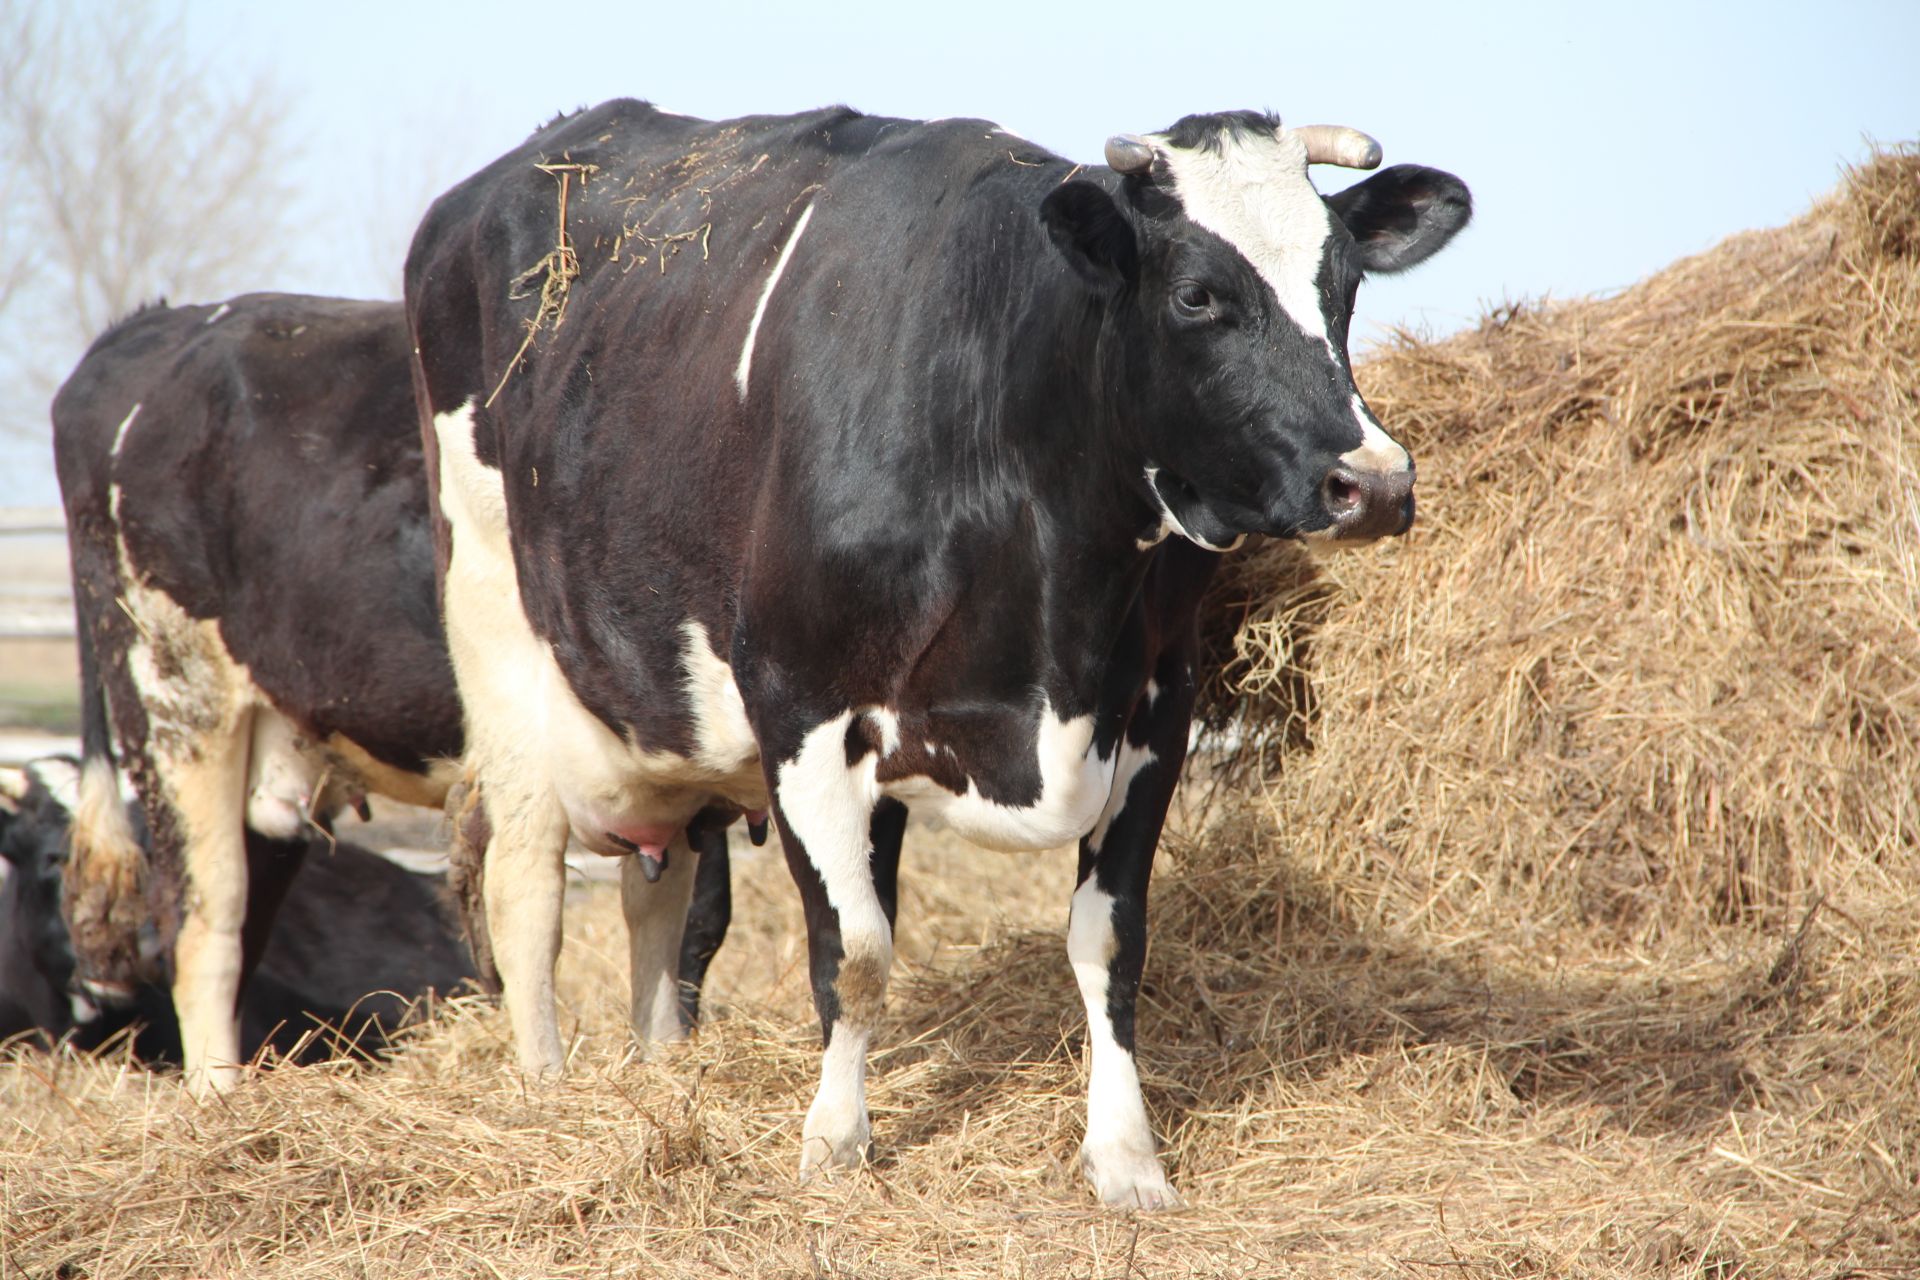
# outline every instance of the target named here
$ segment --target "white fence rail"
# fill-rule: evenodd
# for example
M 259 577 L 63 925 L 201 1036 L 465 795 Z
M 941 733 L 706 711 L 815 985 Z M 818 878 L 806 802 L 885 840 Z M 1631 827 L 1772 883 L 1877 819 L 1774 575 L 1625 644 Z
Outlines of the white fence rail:
M 0 507 L 0 639 L 69 639 L 75 631 L 65 544 L 65 523 L 60 507 Z

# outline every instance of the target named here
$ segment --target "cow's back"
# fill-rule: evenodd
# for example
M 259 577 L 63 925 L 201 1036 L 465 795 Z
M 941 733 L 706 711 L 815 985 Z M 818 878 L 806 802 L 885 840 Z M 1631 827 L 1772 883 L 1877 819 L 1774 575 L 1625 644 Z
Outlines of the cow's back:
M 552 648 L 580 700 L 610 727 L 633 726 L 648 747 L 686 754 L 697 745 L 682 693 L 685 623 L 697 622 L 723 659 L 731 652 L 755 564 L 818 604 L 821 630 L 843 630 L 827 607 L 855 600 L 883 616 L 921 606 L 886 595 L 963 575 L 969 565 L 945 562 L 948 520 L 865 522 L 858 512 L 920 511 L 931 493 L 979 475 L 981 488 L 955 503 L 997 540 L 1024 527 L 1018 487 L 981 473 L 987 447 L 972 432 L 996 417 L 997 351 L 1019 334 L 1029 273 L 1007 268 L 1026 259 L 1057 276 L 1034 209 L 1070 165 L 980 120 L 921 122 L 865 116 L 845 108 L 707 123 L 618 100 L 552 125 L 441 197 L 422 224 L 408 262 L 408 300 L 432 415 L 468 406 L 474 459 L 499 477 L 517 561 L 542 570 L 518 585 L 528 623 Z M 804 566 L 840 575 L 801 587 L 784 546 L 817 548 Z M 591 601 L 567 598 L 558 583 L 593 583 Z M 557 257 L 563 198 L 567 255 Z
M 119 583 L 136 579 L 162 592 L 194 619 L 218 619 L 222 642 L 271 700 L 319 738 L 342 734 L 382 762 L 409 770 L 459 749 L 458 711 L 433 592 L 424 473 L 411 391 L 408 340 L 399 305 L 259 293 L 214 306 L 146 308 L 96 341 L 53 403 L 55 452 L 75 548 L 76 587 L 103 630 L 112 631 Z

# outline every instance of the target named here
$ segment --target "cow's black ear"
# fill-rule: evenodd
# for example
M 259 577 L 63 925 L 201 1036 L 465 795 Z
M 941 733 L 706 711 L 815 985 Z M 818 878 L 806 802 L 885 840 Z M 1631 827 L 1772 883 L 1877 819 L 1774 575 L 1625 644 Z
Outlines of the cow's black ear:
M 1362 266 L 1370 273 L 1397 273 L 1424 261 L 1444 247 L 1472 216 L 1471 194 L 1465 184 L 1449 173 L 1417 165 L 1398 165 L 1387 169 L 1326 199 L 1358 244 Z
M 1137 274 L 1138 250 L 1134 231 L 1109 194 L 1093 182 L 1069 181 L 1056 188 L 1043 202 L 1040 215 L 1056 247 L 1078 275 L 1097 291 L 1111 291 L 1133 280 Z

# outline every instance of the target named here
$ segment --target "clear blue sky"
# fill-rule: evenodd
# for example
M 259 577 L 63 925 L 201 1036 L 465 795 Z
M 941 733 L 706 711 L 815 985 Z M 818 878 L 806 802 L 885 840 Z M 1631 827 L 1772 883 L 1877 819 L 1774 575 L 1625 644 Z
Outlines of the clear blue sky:
M 1158 129 L 1189 111 L 1269 107 L 1291 121 L 1353 124 L 1381 140 L 1388 163 L 1415 161 L 1453 170 L 1474 188 L 1476 223 L 1443 255 L 1408 276 L 1363 287 L 1356 343 L 1396 323 L 1445 332 L 1471 322 L 1486 302 L 1613 290 L 1736 231 L 1791 219 L 1874 140 L 1920 138 L 1920 2 L 1725 3 L 1345 3 L 969 4 L 610 2 L 436 4 L 335 0 L 325 5 L 189 0 L 187 39 L 235 76 L 269 73 L 292 100 L 295 153 L 287 157 L 304 195 L 296 264 L 258 286 L 350 295 L 394 295 L 408 231 L 430 195 L 503 151 L 556 111 L 628 94 L 703 117 L 799 109 L 840 101 L 874 113 L 922 117 L 980 115 L 1078 160 L 1096 160 L 1109 133 Z M 1330 190 L 1351 176 L 1319 170 Z M 3 502 L 22 489 L 0 478 Z

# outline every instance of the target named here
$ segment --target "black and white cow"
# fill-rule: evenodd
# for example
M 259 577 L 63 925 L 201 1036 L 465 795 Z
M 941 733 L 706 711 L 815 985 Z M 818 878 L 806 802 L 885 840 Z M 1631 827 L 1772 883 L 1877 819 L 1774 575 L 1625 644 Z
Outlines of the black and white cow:
M 485 904 L 522 1065 L 537 1074 L 561 1069 L 552 987 L 566 838 L 633 856 L 623 881 L 638 1032 L 672 1037 L 672 963 L 693 871 L 684 827 L 706 807 L 773 811 L 807 914 L 814 993 L 826 1040 L 821 1079 L 803 1127 L 802 1168 L 858 1163 L 869 1144 L 865 1060 L 888 980 L 898 847 L 909 804 L 988 846 L 1040 849 L 1081 842 L 1066 945 L 1090 1018 L 1092 1062 L 1083 1164 L 1100 1198 L 1119 1205 L 1172 1203 L 1140 1094 L 1133 1052 L 1150 861 L 1189 739 L 1197 603 L 1217 557 L 1249 534 L 1356 541 L 1404 532 L 1412 518 L 1412 462 L 1361 402 L 1345 352 L 1353 300 L 1363 275 L 1405 269 L 1441 248 L 1470 216 L 1467 188 L 1435 169 L 1399 166 L 1328 198 L 1311 185 L 1309 163 L 1377 164 L 1365 135 L 1247 113 L 1189 116 L 1159 135 L 1115 138 L 1105 166 L 1078 166 L 979 120 L 914 122 L 833 110 L 711 123 L 619 100 L 552 124 L 436 201 L 414 239 L 405 277 L 437 508 L 451 534 L 442 605 L 470 735 L 468 762 L 491 822 Z
M 122 991 L 139 968 L 137 933 L 150 924 L 167 956 L 190 1083 L 198 1090 L 230 1085 L 243 1058 L 237 1003 L 315 828 L 371 792 L 426 806 L 443 803 L 461 745 L 461 719 L 434 595 L 432 546 L 406 327 L 399 305 L 261 294 L 211 306 L 145 308 L 95 342 L 53 402 L 54 446 L 69 528 L 82 670 L 84 758 L 64 893 L 82 976 L 98 992 Z M 114 733 L 152 833 L 150 855 L 134 839 L 116 795 Z
M 317 833 L 240 1003 L 240 1050 L 248 1060 L 269 1045 L 283 1058 L 307 1063 L 348 1053 L 366 1057 L 387 1048 L 390 1034 L 410 1020 L 419 999 L 456 992 L 476 976 L 463 944 L 449 922 L 443 877 L 415 873 L 350 843 L 327 844 Z M 77 761 L 58 757 L 39 760 L 21 770 L 0 769 L 0 1040 L 35 1031 L 49 1041 L 66 1038 L 85 1050 L 131 1035 L 136 1058 L 151 1063 L 178 1063 L 183 1049 L 162 955 L 155 955 L 125 1002 L 97 1004 L 73 983 L 76 960 L 61 912 L 62 886 L 81 774 Z M 137 835 L 144 824 L 137 807 L 127 815 Z M 311 1034 L 324 1023 L 332 1033 Z

